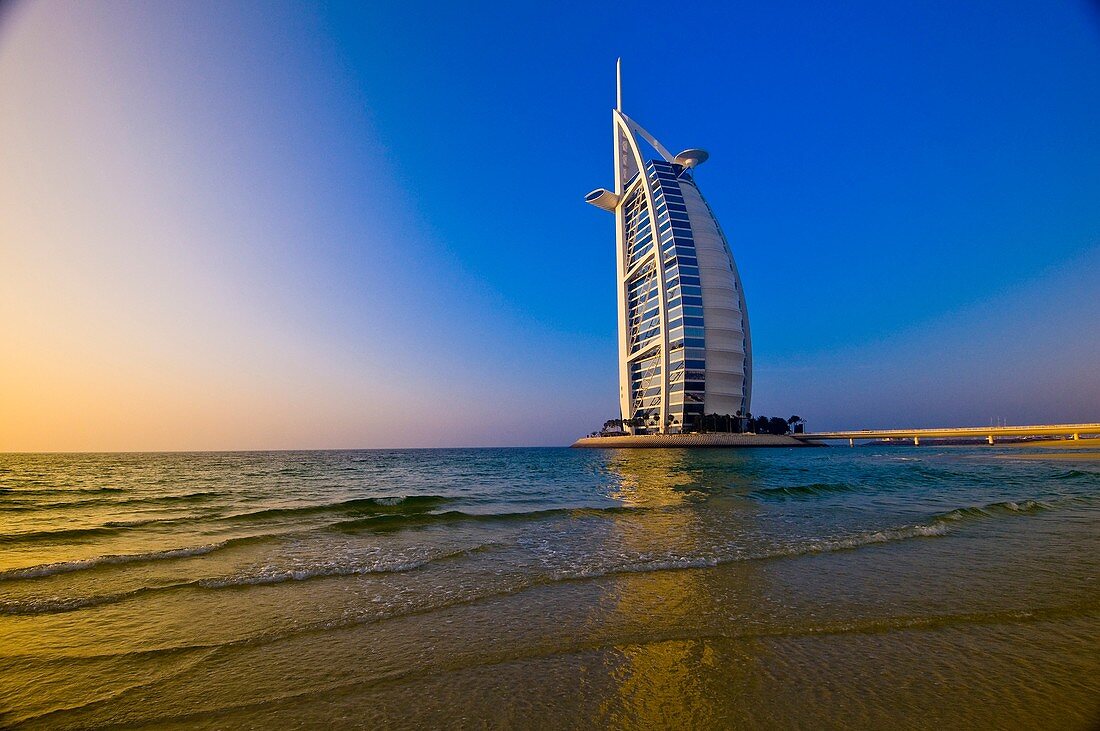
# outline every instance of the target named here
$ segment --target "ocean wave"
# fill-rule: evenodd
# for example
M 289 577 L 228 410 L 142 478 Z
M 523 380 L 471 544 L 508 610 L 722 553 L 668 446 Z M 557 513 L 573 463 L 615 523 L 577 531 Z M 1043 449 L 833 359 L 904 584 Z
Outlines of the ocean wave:
M 919 524 L 862 533 L 849 537 L 818 540 L 812 541 L 803 549 L 768 557 L 792 556 L 815 553 L 823 553 L 855 549 L 863 546 L 919 538 L 925 538 L 941 536 L 947 533 L 948 527 L 938 523 L 931 524 Z
M 267 566 L 229 576 L 204 578 L 158 586 L 144 586 L 122 592 L 84 596 L 60 597 L 32 597 L 21 599 L 0 599 L 0 615 L 33 615 L 65 613 L 124 601 L 151 594 L 186 589 L 218 590 L 278 584 L 290 581 L 303 581 L 329 577 L 401 573 L 414 570 L 435 562 L 457 558 L 488 550 L 497 544 L 487 543 L 424 556 L 410 557 L 398 555 L 383 557 L 371 563 L 349 563 L 333 562 L 308 566 L 287 567 Z
M 173 505 L 182 502 L 192 502 L 203 501 L 214 498 L 221 497 L 224 493 L 217 491 L 196 491 L 193 492 L 171 495 L 140 497 L 129 498 L 124 500 L 112 502 L 111 505 L 150 504 L 164 504 Z
M 1061 480 L 1073 480 L 1085 478 L 1088 479 L 1100 479 L 1100 472 L 1074 469 L 1052 476 L 1052 479 Z
M 72 597 L 54 597 L 19 599 L 0 599 L 0 615 L 27 616 L 64 613 L 88 608 L 105 604 L 115 603 L 153 591 L 153 588 L 143 588 L 131 591 L 105 595 L 82 596 Z
M 188 515 L 176 516 L 153 518 L 130 520 L 118 520 L 108 521 L 103 524 L 103 527 L 109 529 L 127 529 L 140 528 L 153 525 L 164 526 L 169 526 L 192 522 L 196 520 L 201 520 L 202 516 Z
M 94 526 L 82 528 L 71 528 L 55 530 L 34 530 L 11 534 L 0 534 L 0 544 L 7 543 L 16 543 L 28 541 L 55 540 L 59 539 L 78 540 L 89 539 L 116 534 L 118 530 L 112 527 L 102 526 Z
M 482 544 L 471 548 L 465 548 L 432 555 L 410 558 L 399 556 L 388 557 L 372 564 L 351 564 L 333 563 L 293 568 L 265 567 L 255 573 L 212 579 L 202 579 L 192 583 L 196 586 L 207 589 L 217 589 L 282 583 L 288 581 L 304 581 L 317 578 L 374 574 L 403 573 L 417 569 L 437 561 L 466 556 L 486 550 L 494 544 Z
M 934 520 L 941 523 L 947 523 L 987 519 L 999 516 L 1024 515 L 1031 515 L 1053 509 L 1051 504 L 1036 500 L 1030 500 L 1016 501 L 1001 501 L 979 506 L 972 506 L 954 509 L 934 516 Z
M 537 510 L 491 513 L 473 513 L 456 510 L 407 514 L 381 514 L 334 523 L 329 528 L 345 532 L 355 532 L 361 530 L 385 531 L 432 524 L 461 521 L 484 522 L 501 522 L 535 520 L 558 516 L 582 517 L 589 516 L 595 517 L 636 512 L 643 509 L 614 505 L 603 507 L 550 508 Z
M 261 535 L 229 539 L 214 543 L 157 551 L 128 554 L 109 554 L 86 559 L 41 564 L 33 566 L 0 571 L 0 581 L 46 577 L 58 574 L 95 569 L 102 566 L 152 562 L 205 555 L 230 546 L 253 543 L 274 537 L 269 535 Z
M 753 491 L 748 495 L 765 498 L 778 497 L 806 497 L 854 491 L 859 489 L 858 485 L 847 483 L 813 483 L 809 484 L 763 488 Z
M 451 498 L 435 495 L 422 495 L 420 496 L 396 496 L 347 499 L 329 503 L 297 506 L 268 508 L 256 511 L 226 516 L 223 520 L 242 521 L 262 520 L 272 518 L 290 517 L 329 513 L 337 513 L 354 514 L 363 512 L 372 513 L 416 513 L 428 511 L 450 502 Z
M 126 492 L 125 488 L 111 487 L 87 488 L 71 488 L 55 487 L 37 488 L 5 487 L 0 489 L 0 493 L 18 496 L 67 495 L 102 494 L 114 494 Z M 44 484 L 35 481 L 33 484 Z
M 618 565 L 585 567 L 581 568 L 572 567 L 550 572 L 544 579 L 549 582 L 575 581 L 585 579 L 597 578 L 619 574 L 642 573 L 707 568 L 744 559 L 744 558 L 695 557 L 685 556 L 654 559 Z
M 943 536 L 949 531 L 948 526 L 932 522 L 928 524 L 914 524 L 876 530 L 863 531 L 852 535 L 810 539 L 801 543 L 742 557 L 747 560 L 764 560 L 785 558 L 816 554 L 853 550 L 866 546 L 917 539 Z
M 186 515 L 132 520 L 112 520 L 96 526 L 47 530 L 35 530 L 5 535 L 0 535 L 0 544 L 50 540 L 82 540 L 119 534 L 123 531 L 151 527 L 158 528 L 196 522 L 214 522 L 249 523 L 282 518 L 304 517 L 329 513 L 348 516 L 362 515 L 417 514 L 436 509 L 451 500 L 442 496 L 429 495 L 425 496 L 398 496 L 348 499 L 329 503 L 265 509 L 251 512 L 219 516 Z
M 182 516 L 121 521 L 108 521 L 100 525 L 76 528 L 32 530 L 15 533 L 0 535 L 0 544 L 9 544 L 45 541 L 60 541 L 77 542 L 118 535 L 128 530 L 152 526 L 164 527 L 188 523 L 204 519 L 199 516 Z
M 739 553 L 726 555 L 692 556 L 668 556 L 629 562 L 621 564 L 585 567 L 572 567 L 552 572 L 545 577 L 551 581 L 566 581 L 595 578 L 618 574 L 641 573 L 707 568 L 732 563 L 773 560 L 859 549 L 864 546 L 916 539 L 942 536 L 948 532 L 948 526 L 937 524 L 918 524 L 861 533 L 843 537 L 812 539 L 796 544 L 758 552 Z
M 87 498 L 79 500 L 57 501 L 53 502 L 29 501 L 21 501 L 0 506 L 0 509 L 11 511 L 32 511 L 69 509 L 100 505 L 115 508 L 130 506 L 163 505 L 174 505 L 207 500 L 223 494 L 215 491 L 201 491 L 174 495 L 135 497 L 122 499 L 102 498 Z M 117 494 L 112 492 L 107 495 Z
M 395 530 L 411 526 L 433 523 L 441 523 L 478 517 L 467 513 L 453 510 L 438 513 L 406 514 L 382 514 L 341 521 L 331 524 L 328 528 L 343 532 L 355 532 L 362 529 L 385 530 Z
M 965 479 L 971 476 L 967 471 L 952 469 L 942 465 L 933 465 L 924 460 L 905 466 L 904 472 L 907 476 L 918 478 L 926 482 L 939 483 L 954 483 L 961 478 Z

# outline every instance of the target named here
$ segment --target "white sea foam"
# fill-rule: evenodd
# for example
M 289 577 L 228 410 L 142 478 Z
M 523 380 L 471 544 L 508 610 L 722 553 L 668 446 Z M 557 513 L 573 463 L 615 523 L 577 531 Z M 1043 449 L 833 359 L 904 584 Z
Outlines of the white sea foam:
M 412 556 L 400 555 L 381 557 L 373 561 L 338 561 L 289 567 L 270 565 L 249 569 L 235 575 L 199 579 L 161 586 L 145 586 L 119 593 L 68 597 L 33 597 L 11 600 L 0 600 L 0 614 L 20 614 L 27 615 L 66 612 L 106 604 L 111 604 L 142 595 L 189 588 L 216 589 L 277 584 L 289 581 L 301 581 L 326 577 L 397 573 L 415 570 L 436 561 L 468 555 L 492 548 L 496 543 L 486 543 L 454 550 Z M 230 541 L 219 544 L 156 554 L 139 554 L 146 557 L 171 553 L 181 555 L 200 555 L 223 546 Z M 135 553 L 132 557 L 104 557 L 100 558 L 128 558 L 138 560 Z M 66 570 L 79 570 L 80 566 Z
M 948 527 L 940 522 L 928 525 L 920 524 L 857 534 L 845 537 L 812 540 L 761 552 L 732 551 L 723 555 L 650 557 L 646 556 L 620 556 L 623 562 L 610 562 L 599 565 L 572 566 L 551 571 L 547 578 L 553 581 L 562 581 L 593 578 L 621 573 L 640 573 L 713 567 L 718 565 L 743 561 L 753 561 L 788 558 L 815 554 L 857 549 L 863 546 L 920 538 L 944 536 L 948 531 Z
M 865 533 L 845 538 L 827 539 L 810 542 L 805 548 L 780 555 L 799 555 L 811 553 L 820 553 L 854 549 L 862 546 L 914 538 L 943 536 L 948 532 L 947 526 L 941 523 L 936 523 L 928 525 L 921 524 Z

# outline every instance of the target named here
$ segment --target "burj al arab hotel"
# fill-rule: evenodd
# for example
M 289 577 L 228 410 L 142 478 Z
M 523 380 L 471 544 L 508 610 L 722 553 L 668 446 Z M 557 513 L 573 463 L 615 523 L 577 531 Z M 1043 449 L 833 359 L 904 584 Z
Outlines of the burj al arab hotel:
M 752 354 L 746 303 L 740 279 L 728 242 L 693 178 L 694 169 L 709 157 L 703 149 L 688 149 L 673 157 L 653 136 L 622 112 L 621 64 L 616 68 L 617 96 L 613 112 L 614 192 L 600 188 L 586 195 L 586 202 L 615 214 L 619 358 L 620 403 L 622 418 L 645 424 L 634 432 L 676 434 L 705 414 L 748 414 L 752 382 Z M 656 156 L 648 160 L 641 143 L 646 142 Z

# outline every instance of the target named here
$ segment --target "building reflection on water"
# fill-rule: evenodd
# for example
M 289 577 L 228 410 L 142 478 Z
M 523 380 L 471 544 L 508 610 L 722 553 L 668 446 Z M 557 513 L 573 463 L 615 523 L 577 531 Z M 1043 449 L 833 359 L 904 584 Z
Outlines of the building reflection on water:
M 613 626 L 621 632 L 606 663 L 610 689 L 599 710 L 604 721 L 614 727 L 710 727 L 723 724 L 736 712 L 737 698 L 748 688 L 757 672 L 761 647 L 753 640 L 744 640 L 745 627 L 736 625 L 760 599 L 760 576 L 750 563 L 725 563 L 717 571 L 710 567 L 717 552 L 716 539 L 738 535 L 738 521 L 750 521 L 752 513 L 732 502 L 729 509 L 715 510 L 711 502 L 727 500 L 730 472 L 737 470 L 736 458 L 727 453 L 718 470 L 708 469 L 708 460 L 682 450 L 623 450 L 609 453 L 609 468 L 620 477 L 621 487 L 616 497 L 627 505 L 643 509 L 637 517 L 629 513 L 615 522 L 614 544 L 621 550 L 655 557 L 653 569 L 683 565 L 684 569 L 646 570 L 621 574 L 598 613 L 604 631 Z

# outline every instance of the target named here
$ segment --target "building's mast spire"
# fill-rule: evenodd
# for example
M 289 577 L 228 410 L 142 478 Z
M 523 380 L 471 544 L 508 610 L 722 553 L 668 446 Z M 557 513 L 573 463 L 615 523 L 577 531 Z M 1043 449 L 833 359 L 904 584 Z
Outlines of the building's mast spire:
M 622 110 L 622 90 L 621 67 L 621 57 L 618 57 L 616 63 L 616 109 L 621 112 Z

